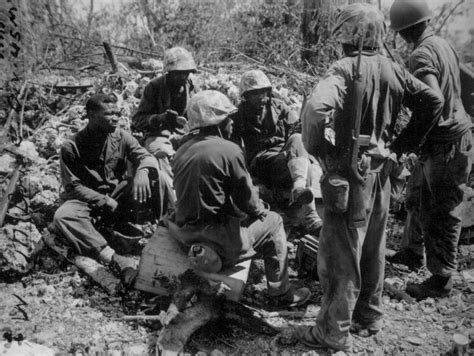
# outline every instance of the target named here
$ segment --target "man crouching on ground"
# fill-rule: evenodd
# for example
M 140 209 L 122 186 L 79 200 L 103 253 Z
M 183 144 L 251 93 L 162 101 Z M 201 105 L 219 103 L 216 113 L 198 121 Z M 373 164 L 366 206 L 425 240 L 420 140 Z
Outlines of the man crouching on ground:
M 304 304 L 310 298 L 310 291 L 306 288 L 294 289 L 289 282 L 286 239 L 282 219 L 277 213 L 269 211 L 259 198 L 246 166 L 243 153 L 239 147 L 228 139 L 231 134 L 233 121 L 227 116 L 236 110 L 226 96 L 216 91 L 207 90 L 196 94 L 190 100 L 187 111 L 191 131 L 177 151 L 172 164 L 177 200 L 175 214 L 170 218 L 169 227 L 172 236 L 187 246 L 197 243 L 207 246 L 218 254 L 224 268 L 232 266 L 243 259 L 251 257 L 257 253 L 263 256 L 269 296 L 278 304 L 292 307 Z
M 130 217 L 130 207 L 147 202 L 152 203 L 158 217 L 169 207 L 160 207 L 159 194 L 155 194 L 157 189 L 161 189 L 163 184 L 158 183 L 151 188 L 149 177 L 159 180 L 157 161 L 145 148 L 141 147 L 135 138 L 128 133 L 118 128 L 118 110 L 116 97 L 103 94 L 94 94 L 87 100 L 86 109 L 89 121 L 86 127 L 68 140 L 61 146 L 60 159 L 61 173 L 64 190 L 62 197 L 66 202 L 56 211 L 54 218 L 55 225 L 73 247 L 76 253 L 94 258 L 106 264 L 114 264 L 122 273 L 128 267 L 133 267 L 132 260 L 118 254 L 109 245 L 107 241 L 94 225 L 91 219 L 99 217 L 115 221 L 124 221 Z M 134 177 L 126 180 L 127 161 L 133 165 Z

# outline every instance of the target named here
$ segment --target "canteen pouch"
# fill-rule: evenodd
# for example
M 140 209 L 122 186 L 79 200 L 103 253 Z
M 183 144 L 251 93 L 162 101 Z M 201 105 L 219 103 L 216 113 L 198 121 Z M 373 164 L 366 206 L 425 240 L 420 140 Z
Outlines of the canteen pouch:
M 349 203 L 349 180 L 335 173 L 327 173 L 322 176 L 320 183 L 322 197 L 325 208 L 334 213 L 339 213 L 341 214 L 347 212 Z

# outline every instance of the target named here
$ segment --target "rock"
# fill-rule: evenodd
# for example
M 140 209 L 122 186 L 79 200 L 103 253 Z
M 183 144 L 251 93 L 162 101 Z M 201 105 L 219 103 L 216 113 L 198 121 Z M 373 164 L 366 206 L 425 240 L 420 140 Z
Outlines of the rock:
M 37 151 L 34 143 L 30 141 L 26 140 L 25 140 L 20 143 L 20 145 L 17 150 L 17 153 L 27 158 L 32 161 L 36 161 L 39 157 L 38 151 Z
M 462 276 L 464 279 L 465 280 L 470 283 L 474 283 L 474 269 L 470 269 L 468 270 L 464 270 L 460 272 Z
M 226 356 L 224 355 L 226 354 L 221 351 L 217 349 L 215 349 L 211 351 L 210 356 Z
M 410 343 L 411 344 L 418 346 L 422 345 L 424 342 L 424 340 L 418 337 L 412 336 L 410 336 L 406 338 L 406 341 Z
M 0 173 L 3 174 L 7 174 L 11 172 L 15 167 L 16 159 L 12 156 L 9 154 L 3 154 L 0 158 Z
M 32 268 L 31 263 L 34 257 L 42 247 L 42 237 L 33 223 L 25 222 L 21 222 L 16 225 L 7 224 L 2 228 L 0 230 L 0 275 L 3 276 L 13 278 L 27 273 Z
M 50 208 L 54 208 L 59 197 L 57 192 L 54 192 L 50 190 L 44 190 L 46 191 L 42 191 L 34 196 L 31 200 L 31 207 L 34 209 Z

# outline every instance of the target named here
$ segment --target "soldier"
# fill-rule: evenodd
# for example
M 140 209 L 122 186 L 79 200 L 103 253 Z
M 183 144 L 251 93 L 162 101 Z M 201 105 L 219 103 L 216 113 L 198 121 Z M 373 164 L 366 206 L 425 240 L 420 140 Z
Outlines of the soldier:
M 276 304 L 295 307 L 304 304 L 310 297 L 310 291 L 306 288 L 294 289 L 289 282 L 286 239 L 282 218 L 276 213 L 268 210 L 258 196 L 247 169 L 241 148 L 229 140 L 232 130 L 232 121 L 228 116 L 236 109 L 224 94 L 211 90 L 198 92 L 189 102 L 188 111 L 190 133 L 176 153 L 173 163 L 174 181 L 177 197 L 175 213 L 169 220 L 170 234 L 189 248 L 196 242 L 215 252 L 220 262 L 211 264 L 217 267 L 211 272 L 218 272 L 221 267 L 232 267 L 240 260 L 251 257 L 257 253 L 263 257 L 269 295 Z
M 423 134 L 441 115 L 442 97 L 402 68 L 379 53 L 385 29 L 383 15 L 374 6 L 363 3 L 356 3 L 346 7 L 338 14 L 333 34 L 340 41 L 345 57 L 332 65 L 313 91 L 303 111 L 303 141 L 308 152 L 318 157 L 323 164 L 324 175 L 321 184 L 325 207 L 318 254 L 318 273 L 323 292 L 321 310 L 313 327 L 296 328 L 295 335 L 302 343 L 314 347 L 323 346 L 348 352 L 352 347 L 351 333 L 367 329 L 370 334 L 375 334 L 382 328 L 382 295 L 384 275 L 386 227 L 390 197 L 390 172 L 392 152 L 389 147 L 398 154 L 421 142 Z M 396 120 L 404 105 L 414 112 L 414 117 L 394 142 Z M 354 135 L 359 128 L 361 135 Z
M 132 118 L 133 129 L 144 132 L 144 147 L 157 158 L 161 170 L 167 179 L 168 183 L 172 187 L 172 174 L 170 164 L 180 139 L 186 133 L 186 107 L 190 97 L 195 93 L 195 87 L 189 75 L 198 69 L 190 52 L 180 47 L 173 47 L 165 52 L 164 59 L 164 75 L 154 79 L 146 85 L 138 108 Z
M 441 118 L 426 135 L 424 144 L 420 152 L 419 170 L 422 176 L 420 205 L 419 209 L 422 234 L 426 251 L 426 264 L 432 276 L 420 284 L 412 284 L 407 287 L 407 292 L 418 299 L 447 296 L 452 288 L 451 276 L 457 269 L 457 247 L 461 230 L 461 214 L 464 189 L 468 179 L 472 163 L 470 155 L 471 146 L 471 121 L 462 104 L 459 59 L 455 51 L 444 39 L 435 35 L 428 25 L 432 14 L 424 0 L 396 0 L 392 5 L 390 11 L 391 27 L 400 34 L 406 42 L 415 45 L 409 59 L 409 70 L 416 77 L 428 85 L 445 99 Z M 411 249 L 402 250 L 395 258 L 402 259 L 400 255 L 410 253 L 421 256 L 422 244 L 418 251 Z
M 302 226 L 305 232 L 318 237 L 322 222 L 316 211 L 312 184 L 318 184 L 318 178 L 311 175 L 314 171 L 308 154 L 301 141 L 301 125 L 296 113 L 287 106 L 280 100 L 272 96 L 272 86 L 266 75 L 261 70 L 252 70 L 243 74 L 240 83 L 240 93 L 242 101 L 232 118 L 235 123 L 235 128 L 232 139 L 243 147 L 248 165 L 252 176 L 257 178 L 269 188 L 276 190 L 286 190 L 291 192 L 290 207 L 284 210 L 290 217 L 294 225 Z M 318 164 L 314 160 L 313 165 Z
M 65 190 L 62 196 L 65 202 L 56 212 L 54 218 L 55 225 L 73 247 L 76 253 L 98 259 L 107 264 L 111 263 L 117 265 L 122 272 L 134 265 L 133 260 L 116 253 L 93 223 L 93 218 L 105 218 L 111 222 L 122 222 L 131 218 L 129 213 L 131 206 L 151 201 L 155 204 L 149 206 L 155 210 L 158 216 L 167 212 L 168 206 L 160 206 L 159 188 L 163 187 L 164 183 L 154 185 L 150 184 L 150 179 L 160 181 L 158 166 L 155 158 L 143 148 L 133 136 L 118 128 L 119 112 L 116 102 L 116 97 L 103 94 L 94 94 L 87 100 L 86 109 L 89 121 L 86 127 L 64 143 L 61 149 L 60 158 L 62 182 Z M 133 177 L 126 179 L 127 161 L 133 165 Z

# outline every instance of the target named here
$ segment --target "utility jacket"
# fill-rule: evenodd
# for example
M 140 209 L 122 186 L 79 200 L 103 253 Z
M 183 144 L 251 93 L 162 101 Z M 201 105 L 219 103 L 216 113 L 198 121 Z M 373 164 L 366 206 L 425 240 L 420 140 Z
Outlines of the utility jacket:
M 177 201 L 174 214 L 168 223 L 171 235 L 187 246 L 197 242 L 207 244 L 217 252 L 226 266 L 231 266 L 243 256 L 253 254 L 253 248 L 249 237 L 241 228 L 241 223 L 244 217 L 242 212 L 247 214 L 250 219 L 258 218 L 266 214 L 266 209 L 259 197 L 246 166 L 242 151 L 237 145 L 229 141 L 213 135 L 199 134 L 190 138 L 178 149 L 172 163 Z
M 60 153 L 60 163 L 62 183 L 65 190 L 61 197 L 66 200 L 76 199 L 89 203 L 95 207 L 102 207 L 106 201 L 106 195 L 112 193 L 115 188 L 124 178 L 127 168 L 127 161 L 133 165 L 134 171 L 144 168 L 148 168 L 153 177 L 158 175 L 158 166 L 155 158 L 142 147 L 135 138 L 128 133 L 119 129 L 107 135 L 105 139 L 100 140 L 96 134 L 87 127 L 66 141 L 62 145 Z
M 294 133 L 300 128 L 298 118 L 295 112 L 293 111 L 279 99 L 272 98 L 264 108 L 261 115 L 258 114 L 244 102 L 240 105 L 238 109 L 231 117 L 234 122 L 234 131 L 232 137 L 233 141 L 243 146 L 246 156 L 247 162 L 251 162 L 254 157 L 260 152 L 286 142 L 290 135 Z
M 158 114 L 162 114 L 169 109 L 176 111 L 178 115 L 186 117 L 186 107 L 190 97 L 197 91 L 190 77 L 178 96 L 172 96 L 169 88 L 167 84 L 167 74 L 166 74 L 150 81 L 145 88 L 139 105 L 132 118 L 133 129 L 144 132 L 145 136 L 168 136 L 173 133 L 184 134 L 183 127 L 176 124 L 162 123 L 154 122 L 150 119 L 152 115 Z
M 363 52 L 360 69 L 363 91 L 362 103 L 353 103 L 350 93 L 357 64 L 357 52 L 340 60 L 332 65 L 313 91 L 302 113 L 303 141 L 309 153 L 325 159 L 325 152 L 330 152 L 340 137 L 347 137 L 354 117 L 355 110 L 362 110 L 360 134 L 368 136 L 368 141 L 365 146 L 361 146 L 361 152 L 380 162 L 390 156 L 390 149 L 398 153 L 416 149 L 425 136 L 438 122 L 441 116 L 443 100 L 436 92 L 414 77 L 406 70 L 379 54 L 372 52 Z M 395 128 L 402 106 L 406 106 L 414 112 L 411 120 L 391 146 L 391 142 L 396 138 Z M 339 152 L 337 148 L 332 152 Z
M 443 143 L 455 141 L 471 128 L 472 123 L 463 106 L 461 96 L 461 89 L 459 59 L 455 51 L 446 40 L 436 35 L 429 29 L 427 28 L 416 45 L 409 59 L 409 67 L 410 71 L 416 78 L 421 78 L 426 75 L 431 74 L 435 76 L 438 82 L 444 98 L 444 104 L 441 118 L 433 128 L 428 137 L 428 143 Z
M 187 223 L 204 223 L 225 222 L 228 216 L 240 216 L 242 211 L 252 217 L 259 217 L 265 209 L 254 187 L 241 150 L 236 144 L 217 136 L 197 134 L 182 145 L 177 151 L 172 164 L 174 176 L 174 184 L 177 196 L 176 211 L 176 222 L 180 225 Z

